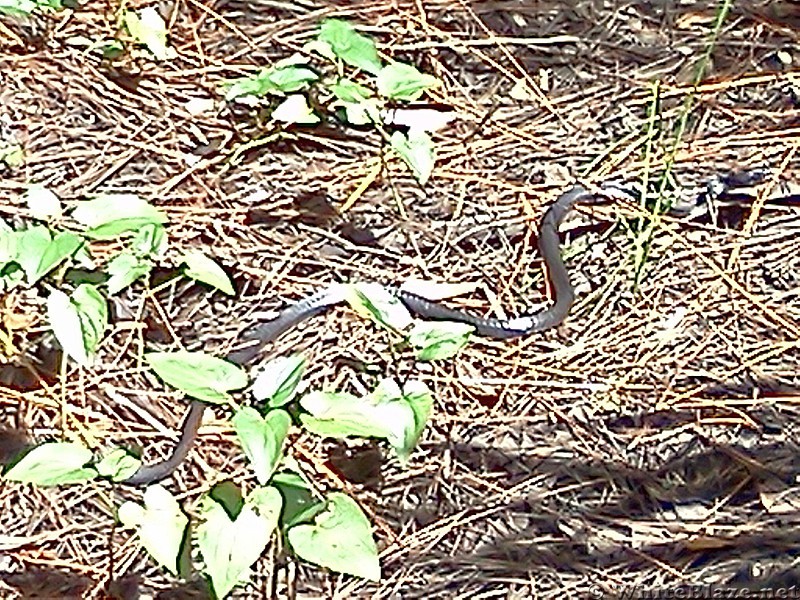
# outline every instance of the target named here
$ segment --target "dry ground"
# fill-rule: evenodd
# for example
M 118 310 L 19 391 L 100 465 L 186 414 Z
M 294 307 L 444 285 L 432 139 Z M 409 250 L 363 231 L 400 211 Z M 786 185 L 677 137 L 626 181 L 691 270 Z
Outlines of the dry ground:
M 156 203 L 170 214 L 171 259 L 188 247 L 209 247 L 234 277 L 240 292 L 233 301 L 194 286 L 170 286 L 147 300 L 136 288 L 115 305 L 115 322 L 96 369 L 47 376 L 44 384 L 11 382 L 0 393 L 5 452 L 19 429 L 36 440 L 62 435 L 59 405 L 77 417 L 98 444 L 127 441 L 145 445 L 149 456 L 169 450 L 183 407 L 135 362 L 145 347 L 161 347 L 226 348 L 256 316 L 333 280 L 402 281 L 410 276 L 480 284 L 476 293 L 459 301 L 473 310 L 515 313 L 546 303 L 545 278 L 535 247 L 535 225 L 544 207 L 577 179 L 594 184 L 610 177 L 634 182 L 665 167 L 692 78 L 713 28 L 716 3 L 669 0 L 482 1 L 184 1 L 163 3 L 179 58 L 159 65 L 130 55 L 108 64 L 80 42 L 116 36 L 115 3 L 90 1 L 75 11 L 21 22 L 3 18 L 0 33 L 0 129 L 23 143 L 27 160 L 0 180 L 1 216 L 14 220 L 23 214 L 19 196 L 29 182 L 44 183 L 68 202 L 102 191 L 132 191 Z M 583 208 L 568 254 L 579 300 L 564 326 L 512 343 L 477 340 L 455 360 L 426 369 L 386 352 L 386 337 L 345 309 L 335 310 L 280 339 L 276 350 L 301 349 L 311 357 L 313 385 L 358 390 L 382 375 L 421 376 L 436 392 L 435 415 L 406 470 L 377 446 L 355 442 L 350 449 L 306 435 L 295 438 L 290 451 L 324 488 L 348 490 L 373 517 L 385 576 L 378 585 L 331 575 L 269 555 L 256 564 L 254 582 L 235 597 L 260 598 L 272 591 L 304 597 L 489 598 L 582 598 L 674 584 L 789 585 L 800 583 L 800 454 L 797 447 L 800 373 L 800 211 L 797 200 L 800 97 L 798 2 L 737 2 L 719 34 L 707 76 L 696 92 L 672 171 L 688 187 L 726 170 L 768 165 L 771 180 L 696 217 L 667 217 L 658 223 L 644 277 L 634 291 L 632 239 L 616 221 L 637 214 L 633 205 Z M 445 82 L 433 100 L 457 110 L 458 118 L 436 136 L 440 159 L 431 181 L 421 189 L 398 160 L 389 160 L 355 205 L 343 215 L 336 209 L 366 179 L 383 143 L 377 134 L 324 125 L 248 152 L 237 166 L 228 161 L 233 147 L 260 135 L 252 115 L 221 103 L 218 83 L 289 55 L 312 36 L 319 19 L 332 15 L 354 19 L 378 39 L 383 55 L 413 62 Z M 163 574 L 114 524 L 111 507 L 141 492 L 102 484 L 45 489 L 5 484 L 0 489 L 0 595 L 4 598 L 198 597 Z M 247 475 L 223 410 L 202 429 L 201 444 L 167 486 L 190 502 L 217 477 Z M 26 323 L 15 339 L 30 354 L 47 347 L 41 291 L 6 295 L 3 310 Z M 215 110 L 194 116 L 186 108 L 192 98 L 217 99 Z M 661 82 L 655 135 L 646 135 L 656 79 Z M 7 358 L 10 364 L 30 363 L 32 354 Z

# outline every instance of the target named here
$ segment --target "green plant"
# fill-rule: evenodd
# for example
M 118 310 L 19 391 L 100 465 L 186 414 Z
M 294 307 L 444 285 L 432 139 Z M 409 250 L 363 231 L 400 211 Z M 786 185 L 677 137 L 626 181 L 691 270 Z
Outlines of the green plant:
M 420 112 L 408 119 L 399 118 L 388 108 L 395 103 L 406 104 L 417 100 L 427 91 L 442 84 L 434 76 L 420 72 L 416 67 L 400 62 L 384 63 L 379 56 L 373 39 L 359 33 L 346 21 L 330 19 L 322 22 L 317 37 L 304 47 L 305 54 L 297 54 L 260 71 L 254 75 L 224 83 L 226 101 L 234 101 L 248 97 L 270 96 L 279 99 L 269 115 L 276 128 L 284 124 L 312 125 L 321 121 L 320 112 L 327 113 L 352 126 L 374 126 L 386 139 L 394 151 L 410 168 L 417 179 L 424 184 L 430 176 L 435 162 L 434 145 L 429 132 L 448 119 L 440 114 L 438 121 L 420 117 L 425 113 Z M 320 73 L 309 65 L 313 54 L 322 57 L 324 62 Z M 396 125 L 408 125 L 407 133 L 396 129 L 390 133 L 386 130 Z M 240 148 L 234 156 L 240 155 Z
M 252 396 L 258 408 L 238 405 L 231 393 L 249 386 L 250 376 L 236 364 L 202 352 L 174 351 L 145 353 L 144 360 L 160 379 L 192 398 L 233 407 L 232 424 L 257 484 L 246 493 L 228 481 L 217 485 L 200 499 L 194 537 L 186 543 L 188 518 L 175 498 L 160 485 L 147 488 L 142 504 L 127 502 L 118 509 L 119 521 L 137 531 L 143 546 L 156 561 L 174 574 L 186 574 L 190 566 L 188 550 L 193 544 L 201 558 L 201 569 L 220 598 L 245 579 L 247 571 L 277 532 L 296 556 L 325 568 L 376 580 L 380 575 L 378 556 L 369 521 L 356 502 L 337 491 L 321 496 L 303 478 L 283 449 L 289 436 L 297 428 L 330 438 L 369 437 L 385 440 L 404 464 L 416 445 L 430 415 L 433 399 L 425 384 L 412 380 L 401 386 L 391 379 L 380 380 L 372 392 L 361 397 L 336 391 L 299 391 L 307 361 L 297 354 L 270 360 L 252 383 Z M 51 329 L 66 354 L 84 368 L 92 369 L 109 323 L 107 299 L 146 277 L 155 265 L 164 263 L 168 240 L 165 213 L 133 194 L 109 194 L 78 202 L 67 218 L 59 198 L 44 188 L 32 187 L 25 197 L 31 218 L 41 222 L 16 230 L 6 226 L 0 232 L 0 283 L 6 289 L 45 284 L 50 288 L 46 309 Z M 140 459 L 123 447 L 93 449 L 75 440 L 44 442 L 26 452 L 5 470 L 3 479 L 45 486 L 76 484 L 100 478 L 123 482 L 141 467 Z M 473 327 L 455 323 L 424 323 L 413 318 L 395 295 L 378 284 L 342 284 L 338 292 L 358 312 L 389 331 L 397 348 L 412 348 L 420 361 L 450 358 L 466 344 Z M 234 293 L 230 281 L 218 264 L 197 250 L 180 255 L 174 263 L 186 265 L 182 273 L 227 293 Z M 93 245 L 124 240 L 125 247 L 98 266 L 92 256 Z M 73 264 L 95 272 L 93 283 L 70 271 Z M 71 232 L 62 226 L 71 221 Z
M 29 16 L 35 12 L 41 11 L 43 12 L 59 10 L 63 8 L 61 0 L 0 0 L 0 13 L 15 16 Z

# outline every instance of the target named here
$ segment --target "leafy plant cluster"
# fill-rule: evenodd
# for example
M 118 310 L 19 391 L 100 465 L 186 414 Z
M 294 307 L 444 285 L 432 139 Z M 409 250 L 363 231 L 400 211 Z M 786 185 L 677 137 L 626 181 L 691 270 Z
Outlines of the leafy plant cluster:
M 232 101 L 264 96 L 276 96 L 279 100 L 270 117 L 280 123 L 312 125 L 320 122 L 321 116 L 310 106 L 309 95 L 313 95 L 315 105 L 326 108 L 344 122 L 356 126 L 374 126 L 387 137 L 391 147 L 410 168 L 417 179 L 424 184 L 430 176 L 435 162 L 434 145 L 429 133 L 448 120 L 447 116 L 437 112 L 438 118 L 431 118 L 433 111 L 409 111 L 398 117 L 398 111 L 387 109 L 393 103 L 409 103 L 418 100 L 427 90 L 441 85 L 437 77 L 421 72 L 412 65 L 397 61 L 384 63 L 379 56 L 373 39 L 357 32 L 349 22 L 331 18 L 322 23 L 317 37 L 304 46 L 304 54 L 296 54 L 260 71 L 252 76 L 233 81 L 225 85 L 227 100 Z M 320 72 L 310 67 L 310 58 L 315 54 L 327 60 L 327 66 Z M 394 125 L 407 125 L 408 133 L 395 129 L 389 136 L 385 128 Z
M 161 486 L 148 487 L 142 504 L 128 502 L 119 507 L 119 521 L 137 531 L 142 544 L 155 560 L 173 573 L 187 575 L 193 546 L 201 558 L 201 569 L 220 598 L 247 577 L 247 571 L 277 532 L 297 557 L 330 569 L 372 579 L 379 578 L 380 566 L 368 519 L 353 500 L 336 492 L 320 497 L 283 452 L 293 424 L 322 437 L 368 437 L 384 439 L 403 463 L 416 445 L 430 415 L 433 396 L 423 383 L 412 380 L 401 386 L 391 379 L 382 379 L 371 393 L 361 396 L 341 392 L 313 390 L 300 393 L 306 360 L 298 354 L 269 360 L 252 383 L 251 391 L 256 407 L 237 406 L 231 393 L 251 385 L 248 373 L 236 364 L 203 352 L 174 351 L 146 353 L 143 360 L 161 380 L 190 397 L 210 403 L 233 406 L 232 424 L 257 484 L 246 493 L 228 481 L 215 486 L 199 500 L 199 520 L 190 543 L 186 543 L 188 518 L 175 498 Z M 34 187 L 24 195 L 30 214 L 38 223 L 15 230 L 0 220 L 0 284 L 5 290 L 46 283 L 50 290 L 46 301 L 49 326 L 66 354 L 82 366 L 91 368 L 109 325 L 108 298 L 147 276 L 155 265 L 165 261 L 167 216 L 155 206 L 132 194 L 107 194 L 79 202 L 66 218 L 61 201 L 46 188 Z M 45 486 L 81 483 L 101 478 L 122 482 L 137 471 L 142 462 L 124 446 L 96 452 L 79 441 L 45 442 L 25 453 L 4 472 L 3 479 Z M 358 312 L 392 332 L 398 344 L 413 347 L 419 360 L 448 359 L 466 344 L 473 327 L 457 323 L 432 323 L 415 320 L 394 294 L 378 284 L 340 284 L 329 292 L 346 301 Z M 221 266 L 201 252 L 193 251 L 179 256 L 183 274 L 232 295 L 234 289 Z M 124 238 L 124 247 L 99 265 L 92 254 L 93 243 L 117 243 Z
M 40 12 L 54 11 L 62 9 L 63 5 L 61 0 L 0 0 L 0 14 L 6 14 L 14 16 L 29 16 L 36 12 Z

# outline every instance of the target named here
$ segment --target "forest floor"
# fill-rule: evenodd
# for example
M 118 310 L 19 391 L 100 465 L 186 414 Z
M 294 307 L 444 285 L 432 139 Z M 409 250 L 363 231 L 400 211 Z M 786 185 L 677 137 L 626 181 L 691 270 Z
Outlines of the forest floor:
M 386 334 L 348 309 L 336 308 L 283 336 L 266 355 L 300 350 L 309 358 L 308 379 L 314 388 L 359 392 L 385 376 L 422 379 L 434 393 L 434 412 L 417 448 L 405 467 L 379 442 L 294 434 L 288 452 L 324 491 L 343 490 L 360 504 L 374 525 L 383 575 L 378 583 L 330 573 L 272 550 L 254 564 L 252 578 L 231 597 L 447 598 L 600 598 L 677 586 L 788 587 L 800 584 L 800 202 L 800 5 L 794 1 L 737 2 L 714 32 L 723 2 L 621 1 L 236 0 L 160 2 L 175 56 L 159 62 L 128 43 L 120 57 L 104 58 L 93 42 L 126 38 L 114 3 L 92 0 L 75 8 L 24 19 L 0 18 L 0 141 L 16 140 L 24 150 L 24 160 L 0 171 L 0 216 L 12 223 L 26 216 L 22 195 L 32 183 L 45 185 L 69 206 L 98 192 L 131 193 L 150 201 L 169 215 L 166 271 L 186 249 L 203 249 L 228 271 L 238 292 L 231 298 L 195 284 L 167 285 L 146 296 L 138 283 L 115 300 L 112 324 L 93 369 L 37 364 L 40 381 L 0 388 L 1 458 L 10 459 L 12 442 L 70 437 L 60 416 L 67 409 L 96 444 L 139 443 L 151 458 L 171 449 L 185 404 L 135 365 L 144 348 L 226 350 L 254 320 L 335 280 L 399 284 L 411 278 L 475 285 L 471 294 L 446 301 L 482 315 L 516 315 L 548 305 L 547 277 L 536 247 L 536 226 L 546 206 L 577 182 L 590 186 L 617 179 L 635 189 L 670 173 L 668 192 L 695 198 L 709 179 L 733 171 L 767 169 L 765 181 L 682 214 L 650 219 L 637 202 L 583 205 L 564 223 L 566 257 L 577 299 L 567 321 L 555 329 L 510 341 L 475 339 L 452 360 L 422 365 L 388 348 Z M 330 16 L 349 20 L 376 40 L 381 57 L 409 62 L 443 82 L 414 104 L 449 111 L 454 119 L 433 134 L 438 162 L 423 186 L 374 129 L 351 129 L 329 118 L 317 126 L 286 127 L 279 138 L 240 152 L 243 144 L 272 135 L 263 107 L 226 102 L 220 84 L 297 53 Z M 4 598 L 204 598 L 201 582 L 182 583 L 157 566 L 115 522 L 113 508 L 142 491 L 104 483 L 46 488 L 4 482 L 0 488 L 0 595 Z M 204 422 L 197 447 L 166 486 L 190 507 L 215 479 L 248 476 L 225 410 L 220 407 Z M 17 354 L 1 358 L 12 369 L 52 342 L 45 319 L 45 291 L 29 289 L 3 293 L 4 328 L 15 322 Z M 102 257 L 119 248 L 100 244 L 94 250 Z M 131 0 L 125 9 L 143 8 L 147 1 Z

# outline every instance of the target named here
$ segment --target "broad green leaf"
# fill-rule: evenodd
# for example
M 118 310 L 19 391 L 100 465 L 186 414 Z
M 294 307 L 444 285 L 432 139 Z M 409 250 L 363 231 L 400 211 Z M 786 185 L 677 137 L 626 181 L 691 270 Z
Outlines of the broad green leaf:
M 56 338 L 66 354 L 70 356 L 78 363 L 85 366 L 90 364 L 89 356 L 84 345 L 81 324 L 77 309 L 66 294 L 58 290 L 53 290 L 47 300 L 47 306 L 48 320 Z
M 439 80 L 435 77 L 421 72 L 411 65 L 398 62 L 394 62 L 383 67 L 377 75 L 376 82 L 378 93 L 383 97 L 391 99 L 412 102 L 417 100 L 426 90 L 439 85 Z
M 414 416 L 413 426 L 409 423 L 406 427 L 402 446 L 394 447 L 402 463 L 407 460 L 411 452 L 416 446 L 430 416 L 433 404 L 433 396 L 429 389 L 422 381 L 412 380 L 403 385 L 403 399 L 412 409 Z
M 272 118 L 277 121 L 293 124 L 314 124 L 320 122 L 319 118 L 308 105 L 306 97 L 300 94 L 294 94 L 289 96 L 275 108 L 271 114 Z
M 330 91 L 335 95 L 337 99 L 346 102 L 358 103 L 369 98 L 373 95 L 369 89 L 346 78 L 341 78 L 330 87 Z
M 119 254 L 109 261 L 106 267 L 106 270 L 109 276 L 107 283 L 109 294 L 114 295 L 126 288 L 138 279 L 147 275 L 152 269 L 152 263 L 148 259 L 142 258 L 126 251 Z
M 362 316 L 370 318 L 385 326 L 395 330 L 402 330 L 408 327 L 413 321 L 409 311 L 395 295 L 379 284 L 369 283 L 361 283 L 348 286 L 346 299 L 352 308 Z
M 78 316 L 80 320 L 84 347 L 88 356 L 93 357 L 108 325 L 108 308 L 106 300 L 95 287 L 89 284 L 81 284 L 73 293 L 71 297 L 72 304 L 76 307 Z
M 159 563 L 175 575 L 179 574 L 178 561 L 188 519 L 171 493 L 160 485 L 156 484 L 148 487 L 143 496 L 144 505 L 129 501 L 122 504 L 118 512 L 119 519 L 126 526 L 136 529 L 142 544 L 148 553 Z
M 260 97 L 269 94 L 284 94 L 299 91 L 318 78 L 317 74 L 309 68 L 302 66 L 291 65 L 282 67 L 274 67 L 263 69 L 255 75 L 234 80 L 228 84 L 225 99 L 229 101 L 242 96 L 252 95 Z
M 399 131 L 394 131 L 391 136 L 390 141 L 391 146 L 411 169 L 416 179 L 423 185 L 427 182 L 432 172 L 435 162 L 435 153 L 432 139 L 425 131 L 411 129 L 407 135 Z
M 33 284 L 56 267 L 67 258 L 73 255 L 81 246 L 83 242 L 78 236 L 65 232 L 59 233 L 53 239 L 47 227 L 37 226 L 18 233 L 17 243 L 17 255 L 16 259 L 25 272 L 28 283 Z
M 381 122 L 380 111 L 380 102 L 375 98 L 371 98 L 372 94 L 369 89 L 343 77 L 331 87 L 331 91 L 338 100 L 331 105 L 335 108 L 340 107 L 344 109 L 346 121 L 351 124 L 359 126 Z
M 265 401 L 269 407 L 280 407 L 288 403 L 294 398 L 296 390 L 305 370 L 306 360 L 301 354 L 285 357 L 278 357 L 267 362 L 263 367 L 261 372 L 254 381 L 252 390 L 255 398 L 260 401 Z
M 124 18 L 125 25 L 131 35 L 136 42 L 146 47 L 157 60 L 168 60 L 177 57 L 175 49 L 168 46 L 167 39 L 166 25 L 163 19 L 154 6 L 149 6 L 136 13 L 132 11 L 126 11 Z
M 291 418 L 287 412 L 281 409 L 269 411 L 263 419 L 258 411 L 250 407 L 239 408 L 232 420 L 232 423 L 246 456 L 250 461 L 257 480 L 262 486 L 267 484 L 283 455 L 283 444 L 291 424 Z
M 18 243 L 21 238 L 21 233 L 10 229 L 0 229 L 0 268 L 7 263 L 17 260 L 18 250 Z
M 53 192 L 40 185 L 36 185 L 29 188 L 23 196 L 31 213 L 35 218 L 45 220 L 51 217 L 57 217 L 61 215 L 62 209 L 60 200 Z
M 155 223 L 151 223 L 143 226 L 135 233 L 130 245 L 131 251 L 136 255 L 142 257 L 157 257 L 163 254 L 167 245 L 167 237 L 165 228 L 161 224 Z
M 402 445 L 406 427 L 414 423 L 414 416 L 409 406 L 400 400 L 399 396 L 389 400 L 376 398 L 370 395 L 361 398 L 342 393 L 334 393 L 317 391 L 306 395 L 301 399 L 300 404 L 311 416 L 301 415 L 301 421 L 306 428 L 319 435 L 341 438 L 351 436 L 384 438 L 388 440 L 392 446 Z
M 301 476 L 291 471 L 283 471 L 273 475 L 271 485 L 280 491 L 283 498 L 283 507 L 280 520 L 282 528 L 286 528 L 298 523 L 310 520 L 324 507 L 324 503 L 316 499 L 311 490 Z
M 224 270 L 216 262 L 199 251 L 191 251 L 184 254 L 180 260 L 188 267 L 184 270 L 184 274 L 189 277 L 211 286 L 229 295 L 234 295 L 234 290 L 231 282 Z
M 301 423 L 309 430 L 318 435 L 339 438 L 355 436 L 362 437 L 374 437 L 386 439 L 402 461 L 406 461 L 426 424 L 432 403 L 432 398 L 426 388 L 416 385 L 403 391 L 393 379 L 388 378 L 381 381 L 373 392 L 363 397 L 357 397 L 346 393 L 314 391 L 304 396 L 300 401 L 301 407 L 309 413 L 300 415 Z
M 0 14 L 8 14 L 14 16 L 28 16 L 37 10 L 57 10 L 62 8 L 60 0 L 0 0 Z
M 317 39 L 328 44 L 335 55 L 346 63 L 363 70 L 371 74 L 376 75 L 381 71 L 382 63 L 378 56 L 374 41 L 368 37 L 358 33 L 349 22 L 337 19 L 328 19 L 321 24 L 320 31 Z
M 336 104 L 344 109 L 344 115 L 346 122 L 356 126 L 361 126 L 381 123 L 380 110 L 380 103 L 375 99 L 369 99 L 358 103 L 346 102 L 340 102 Z
M 3 476 L 7 480 L 46 486 L 86 482 L 97 477 L 99 473 L 88 465 L 92 459 L 92 451 L 76 443 L 59 442 L 43 443 L 30 451 Z
M 420 321 L 416 323 L 408 335 L 409 343 L 418 349 L 417 358 L 424 361 L 446 359 L 456 355 L 468 342 L 475 329 L 474 326 L 468 324 L 448 321 L 424 322 Z
M 131 476 L 138 470 L 142 463 L 142 461 L 130 454 L 126 449 L 119 447 L 115 447 L 105 454 L 100 461 L 95 463 L 95 467 L 100 476 L 108 477 L 114 481 L 123 481 Z
M 203 497 L 200 504 L 201 523 L 196 527 L 197 544 L 205 565 L 204 572 L 210 577 L 216 597 L 223 598 L 239 583 L 245 581 L 249 568 L 259 557 L 267 546 L 273 533 L 276 530 L 282 504 L 281 494 L 274 488 L 270 487 L 254 488 L 246 500 L 243 506 L 233 520 L 224 505 L 219 502 L 210 494 Z
M 298 66 L 286 66 L 281 68 L 275 68 L 268 71 L 268 79 L 274 91 L 285 93 L 289 93 L 298 91 L 306 87 L 309 83 L 317 80 L 318 76 L 314 71 L 306 67 Z
M 352 436 L 385 438 L 387 434 L 387 429 L 380 417 L 373 414 L 374 410 L 370 403 L 364 399 L 344 392 L 334 392 L 314 391 L 307 394 L 301 398 L 300 404 L 309 414 L 301 414 L 300 418 L 303 425 L 312 432 L 322 436 L 340 438 Z
M 373 538 L 370 523 L 357 503 L 346 495 L 339 493 L 330 493 L 324 510 L 317 514 L 313 524 L 301 524 L 291 527 L 288 531 L 287 536 L 294 553 L 302 559 L 337 572 L 345 573 L 375 581 L 379 580 L 381 574 L 377 548 Z
M 121 233 L 138 230 L 147 224 L 164 224 L 167 220 L 166 215 L 146 201 L 132 194 L 105 194 L 90 200 L 82 201 L 72 213 L 73 218 L 87 228 L 85 232 L 87 236 L 98 239 L 106 239 L 115 237 Z
M 246 386 L 248 382 L 247 374 L 239 367 L 228 361 L 200 352 L 177 351 L 179 352 L 158 352 L 145 355 L 145 360 L 162 380 L 192 397 L 212 403 L 227 403 L 231 401 L 228 391 L 240 389 Z
M 393 448 L 401 461 L 405 463 L 408 459 L 427 423 L 433 403 L 433 398 L 427 387 L 421 382 L 413 380 L 409 382 L 401 389 L 393 378 L 384 378 L 368 397 L 377 407 L 388 406 L 392 407 L 398 419 L 386 427 L 387 431 L 386 439 Z M 403 410 L 397 410 L 396 405 L 402 406 Z
M 14 168 L 20 166 L 24 163 L 25 156 L 24 151 L 22 146 L 18 144 L 11 144 L 0 142 L 0 161 L 4 162 L 9 167 Z M 5 0 L 0 0 L 0 12 L 2 12 L 2 3 Z

